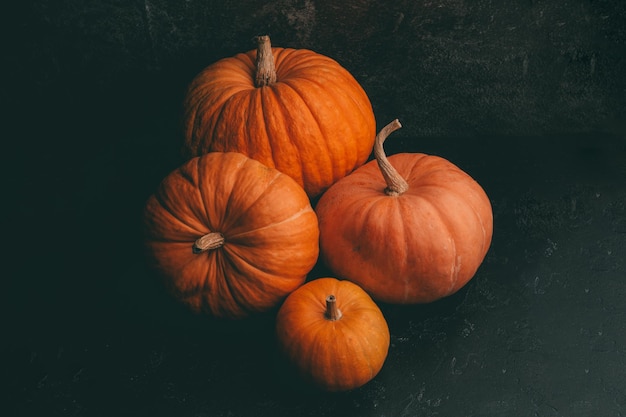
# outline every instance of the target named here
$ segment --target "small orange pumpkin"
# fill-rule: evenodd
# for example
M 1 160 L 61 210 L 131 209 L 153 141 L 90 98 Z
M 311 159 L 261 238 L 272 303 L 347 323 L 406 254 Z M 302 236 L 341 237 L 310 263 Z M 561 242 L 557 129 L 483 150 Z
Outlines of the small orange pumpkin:
M 276 322 L 277 343 L 288 360 L 305 380 L 324 390 L 331 391 L 345 391 L 357 388 L 372 380 L 380 371 L 387 357 L 390 341 L 390 335 L 387 323 L 381 311 L 368 294 L 356 284 L 328 277 L 313 280 L 308 282 L 290 294 L 278 311 Z
M 306 49 L 272 48 L 268 36 L 260 36 L 257 49 L 220 60 L 207 67 L 194 78 L 188 88 L 183 104 L 184 153 L 188 157 L 196 156 L 212 151 L 231 151 L 240 152 L 294 178 L 305 190 L 310 197 L 317 196 L 335 182 L 366 162 L 370 154 L 376 127 L 372 106 L 364 90 L 350 73 L 333 59 Z
M 190 160 L 168 175 L 147 202 L 144 213 L 145 241 L 149 263 L 160 273 L 173 296 L 197 312 L 205 312 L 217 317 L 244 317 L 252 313 L 266 311 L 278 306 L 290 292 L 302 285 L 308 273 L 317 262 L 319 235 L 317 218 L 303 189 L 291 178 L 239 153 L 210 153 Z
M 400 304 L 427 303 L 453 294 L 465 285 L 475 274 L 490 246 L 493 228 L 492 208 L 489 199 L 478 183 L 466 173 L 444 158 L 418 153 L 405 153 L 393 155 L 387 158 L 383 150 L 383 142 L 391 132 L 402 126 L 395 120 L 377 134 L 374 150 L 376 160 L 369 162 L 331 187 L 320 199 L 316 207 L 319 222 L 321 257 L 335 275 L 359 284 L 377 301 Z

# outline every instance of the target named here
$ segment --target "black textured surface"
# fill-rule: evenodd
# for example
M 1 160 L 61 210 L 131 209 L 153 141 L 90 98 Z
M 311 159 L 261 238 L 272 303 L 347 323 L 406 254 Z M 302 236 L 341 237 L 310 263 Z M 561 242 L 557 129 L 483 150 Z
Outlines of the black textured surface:
M 340 3 L 324 0 L 224 1 L 174 1 L 156 0 L 134 1 L 35 1 L 18 3 L 29 19 L 19 19 L 20 13 L 4 14 L 7 46 L 2 54 L 9 59 L 5 67 L 12 80 L 30 80 L 38 88 L 51 88 L 63 98 L 64 88 L 108 91 L 115 85 L 139 92 L 148 87 L 154 95 L 177 94 L 200 69 L 217 59 L 253 48 L 253 36 L 268 33 L 276 46 L 307 48 L 331 56 L 352 71 L 372 97 L 380 120 L 399 118 L 413 122 L 405 128 L 410 136 L 497 134 L 534 135 L 610 128 L 625 117 L 626 3 L 618 0 L 580 0 L 560 1 L 514 0 L 504 3 L 492 0 L 397 1 L 389 3 L 366 0 L 350 0 Z M 9 83 L 2 88 L 23 92 L 21 83 Z
M 2 363 L 4 382 L 1 403 L 11 416 L 408 416 L 620 416 L 626 414 L 626 154 L 625 3 L 621 1 L 399 1 L 387 6 L 368 0 L 337 3 L 327 1 L 221 2 L 22 1 L 15 12 L 3 14 L 3 68 L 7 75 L 0 89 L 6 120 L 5 187 L 9 197 L 3 205 L 5 236 Z M 424 152 L 442 155 L 472 175 L 486 189 L 494 208 L 494 241 L 476 277 L 457 295 L 426 306 L 381 306 L 389 322 L 393 342 L 384 369 L 371 383 L 350 393 L 328 395 L 300 386 L 275 354 L 271 314 L 237 324 L 193 317 L 173 304 L 142 267 L 139 222 L 144 201 L 164 175 L 181 163 L 178 153 L 180 103 L 185 86 L 201 68 L 219 58 L 250 49 L 258 33 L 269 33 L 277 46 L 307 47 L 337 59 L 353 73 L 370 95 L 380 127 L 397 117 L 405 126 L 388 140 L 387 152 Z M 311 276 L 328 274 L 321 264 Z

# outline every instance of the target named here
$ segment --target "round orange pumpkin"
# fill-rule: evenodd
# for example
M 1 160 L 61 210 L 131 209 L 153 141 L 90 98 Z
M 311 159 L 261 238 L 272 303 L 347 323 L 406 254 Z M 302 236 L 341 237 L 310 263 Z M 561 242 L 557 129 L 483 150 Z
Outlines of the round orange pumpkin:
M 354 283 L 329 277 L 312 280 L 308 282 L 290 294 L 278 311 L 276 322 L 276 330 L 278 345 L 288 360 L 305 380 L 324 390 L 331 391 L 345 391 L 357 388 L 372 380 L 380 371 L 387 357 L 390 341 L 390 335 L 387 323 L 380 309 L 366 292 Z
M 305 190 L 310 197 L 317 196 L 335 182 L 368 160 L 376 132 L 376 124 L 371 104 L 364 90 L 351 74 L 333 59 L 306 49 L 272 48 L 268 36 L 260 36 L 257 50 L 222 59 L 207 67 L 194 78 L 188 88 L 183 104 L 184 153 L 188 157 L 197 156 L 210 151 L 233 151 L 240 152 L 294 178 Z
M 304 283 L 307 274 L 314 266 L 318 257 L 319 230 L 316 215 L 304 190 L 291 178 L 239 153 L 210 153 L 190 160 L 164 178 L 157 190 L 148 200 L 144 210 L 145 240 L 149 263 L 160 273 L 173 296 L 197 312 L 205 312 L 217 317 L 244 317 L 256 312 L 267 311 L 278 306 L 288 294 Z
M 359 284 L 377 301 L 399 304 L 428 303 L 455 293 L 474 276 L 485 257 L 491 242 L 493 227 L 492 209 L 489 199 L 479 184 L 465 172 L 444 158 L 420 153 L 403 153 L 385 157 L 383 142 L 391 132 L 402 126 L 396 119 L 381 130 L 376 139 L 374 151 L 376 160 L 369 162 L 331 187 L 320 199 L 316 207 L 319 222 L 321 257 L 335 275 Z

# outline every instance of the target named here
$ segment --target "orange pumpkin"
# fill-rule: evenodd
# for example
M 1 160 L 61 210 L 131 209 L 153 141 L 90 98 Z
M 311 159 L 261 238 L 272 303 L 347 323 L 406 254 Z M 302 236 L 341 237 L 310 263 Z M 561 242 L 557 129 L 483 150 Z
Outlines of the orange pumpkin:
M 346 391 L 360 387 L 375 377 L 382 368 L 387 356 L 390 342 L 390 335 L 387 323 L 381 311 L 368 294 L 356 284 L 328 277 L 316 279 L 308 282 L 289 295 L 278 312 L 276 322 L 276 330 L 278 345 L 288 360 L 305 380 L 326 391 Z
M 319 222 L 321 256 L 333 273 L 360 285 L 377 301 L 400 304 L 427 303 L 453 294 L 465 285 L 474 275 L 484 259 L 491 243 L 493 224 L 491 204 L 485 192 L 475 180 L 452 163 L 441 157 L 417 153 L 405 153 L 393 155 L 387 158 L 383 150 L 383 142 L 391 132 L 401 127 L 400 123 L 396 120 L 384 127 L 376 138 L 374 153 L 377 160 L 369 162 L 331 187 L 320 199 L 316 207 Z
M 190 160 L 164 178 L 158 189 L 148 200 L 144 212 L 146 245 L 149 262 L 160 274 L 173 296 L 197 312 L 204 312 L 217 317 L 244 317 L 256 312 L 267 311 L 279 305 L 290 292 L 302 285 L 307 274 L 317 262 L 319 234 L 317 219 L 304 190 L 291 178 L 239 153 L 210 153 Z
M 260 36 L 257 50 L 222 59 L 205 68 L 191 82 L 183 103 L 184 154 L 188 157 L 197 156 L 212 151 L 234 151 L 243 153 L 294 178 L 305 190 L 310 197 L 317 196 L 335 182 L 366 162 L 370 154 L 376 127 L 372 106 L 364 90 L 348 71 L 330 58 L 306 49 L 272 48 L 268 36 Z

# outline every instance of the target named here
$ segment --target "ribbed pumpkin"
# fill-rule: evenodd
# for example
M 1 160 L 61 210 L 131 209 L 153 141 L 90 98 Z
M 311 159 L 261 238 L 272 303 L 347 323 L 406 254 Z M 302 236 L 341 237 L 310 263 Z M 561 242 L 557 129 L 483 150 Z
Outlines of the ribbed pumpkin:
M 304 283 L 307 274 L 317 261 L 319 236 L 317 219 L 306 193 L 292 178 L 239 153 L 211 153 L 198 157 L 194 157 L 164 178 L 157 190 L 147 201 L 144 212 L 145 240 L 149 264 L 159 272 L 173 296 L 197 312 L 204 312 L 217 317 L 244 317 L 256 312 L 267 311 L 279 305 L 288 294 Z
M 333 59 L 306 49 L 272 48 L 268 36 L 260 36 L 256 50 L 222 59 L 208 66 L 195 77 L 189 86 L 183 103 L 184 153 L 187 157 L 197 156 L 212 151 L 233 151 L 242 153 L 292 177 L 302 186 L 310 197 L 315 197 L 335 182 L 365 162 L 370 154 L 375 135 L 376 124 L 371 104 L 364 90 L 351 74 Z
M 389 303 L 406 304 L 431 302 L 450 295 L 462 288 L 475 274 L 490 246 L 493 229 L 492 209 L 489 199 L 479 184 L 465 172 L 444 158 L 420 153 L 400 153 L 387 158 L 383 150 L 383 142 L 391 132 L 401 127 L 400 123 L 396 120 L 384 127 L 376 138 L 374 153 L 377 160 L 369 162 L 331 187 L 321 198 L 316 207 L 320 229 L 321 257 L 336 276 L 353 281 L 365 289 L 375 300 Z
M 390 335 L 386 320 L 379 308 L 365 291 L 351 281 L 341 281 L 335 278 L 327 277 L 309 281 L 289 295 L 278 312 L 276 322 L 276 332 L 279 347 L 290 363 L 305 380 L 324 390 L 331 391 L 345 391 L 357 388 L 372 380 L 380 371 L 386 359 L 390 342 Z

